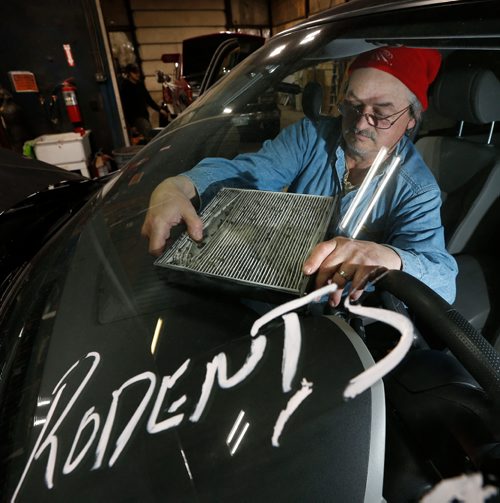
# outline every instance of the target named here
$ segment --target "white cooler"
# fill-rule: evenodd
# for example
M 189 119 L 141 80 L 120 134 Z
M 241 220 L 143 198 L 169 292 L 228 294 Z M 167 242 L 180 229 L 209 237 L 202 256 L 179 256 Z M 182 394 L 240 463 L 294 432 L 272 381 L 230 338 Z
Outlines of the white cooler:
M 78 133 L 71 132 L 59 134 L 49 134 L 38 137 L 34 141 L 34 149 L 37 159 L 60 167 L 70 171 L 80 171 L 82 175 L 90 178 L 90 174 L 88 169 L 88 165 L 91 153 L 91 149 L 89 140 L 90 130 L 87 130 L 83 136 Z

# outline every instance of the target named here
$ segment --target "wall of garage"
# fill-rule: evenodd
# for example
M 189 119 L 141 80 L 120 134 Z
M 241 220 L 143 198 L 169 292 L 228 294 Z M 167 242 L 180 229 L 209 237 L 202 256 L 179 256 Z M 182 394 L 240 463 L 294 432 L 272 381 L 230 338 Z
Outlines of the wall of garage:
M 336 5 L 347 2 L 349 0 L 270 0 L 272 21 L 272 33 L 275 34 L 296 24 L 307 19 L 310 16 L 319 13 Z
M 110 0 L 101 3 L 108 19 L 108 29 L 116 29 L 117 22 L 113 20 L 123 14 L 128 9 L 129 21 L 138 51 L 138 58 L 145 76 L 145 83 L 155 101 L 161 101 L 161 86 L 156 79 L 156 71 L 161 70 L 171 75 L 174 71 L 173 65 L 161 62 L 162 53 L 182 53 L 182 40 L 201 35 L 228 30 L 261 35 L 267 37 L 292 26 L 321 11 L 348 0 L 185 0 L 181 3 L 177 0 Z M 107 16 L 105 11 L 113 4 L 122 4 L 121 13 L 117 12 L 112 16 Z
M 20 130 L 17 151 L 27 139 L 33 139 L 43 134 L 55 134 L 74 130 L 68 119 L 59 86 L 66 79 L 73 78 L 77 86 L 77 93 L 85 127 L 92 130 L 91 141 L 94 151 L 101 149 L 108 152 L 124 143 L 123 132 L 119 125 L 119 115 L 106 53 L 100 28 L 98 13 L 94 0 L 68 0 L 63 4 L 56 0 L 45 0 L 41 2 L 0 2 L 0 85 L 11 93 L 15 104 L 19 109 L 18 126 Z M 39 92 L 15 92 L 9 77 L 9 71 L 28 71 L 34 73 Z M 70 65 L 63 47 L 66 43 L 71 47 L 74 67 Z
M 181 4 L 176 0 L 130 0 L 130 5 L 135 32 L 142 69 L 146 79 L 146 86 L 155 100 L 161 100 L 161 84 L 157 83 L 155 74 L 156 70 L 161 70 L 169 74 L 174 72 L 173 64 L 161 63 L 161 55 L 167 53 L 182 53 L 182 43 L 184 39 L 217 32 L 236 29 L 247 32 L 253 29 L 260 33 L 260 29 L 269 29 L 269 12 L 267 0 L 184 0 Z
M 184 0 L 181 7 L 178 1 L 146 0 L 131 0 L 131 7 L 143 73 L 146 79 L 146 86 L 155 100 L 161 99 L 161 84 L 156 83 L 155 71 L 160 69 L 169 74 L 174 74 L 173 64 L 166 64 L 161 62 L 161 56 L 165 53 L 182 53 L 182 40 L 192 37 L 226 30 L 226 17 L 223 0 Z

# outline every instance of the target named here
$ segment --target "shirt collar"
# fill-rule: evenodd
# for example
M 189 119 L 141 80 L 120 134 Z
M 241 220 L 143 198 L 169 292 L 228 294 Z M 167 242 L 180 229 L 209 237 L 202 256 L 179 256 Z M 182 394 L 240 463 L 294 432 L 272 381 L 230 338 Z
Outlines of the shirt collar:
M 411 141 L 409 137 L 405 133 L 396 146 L 393 152 L 387 161 L 383 163 L 382 168 L 380 172 L 377 176 L 384 174 L 385 170 L 390 163 L 389 161 L 396 155 L 400 155 L 404 158 L 409 148 Z M 346 169 L 345 154 L 343 144 L 343 140 L 341 136 L 337 142 L 336 155 L 337 161 L 341 161 L 337 165 L 337 170 L 341 176 Z M 339 168 L 343 168 L 341 173 Z

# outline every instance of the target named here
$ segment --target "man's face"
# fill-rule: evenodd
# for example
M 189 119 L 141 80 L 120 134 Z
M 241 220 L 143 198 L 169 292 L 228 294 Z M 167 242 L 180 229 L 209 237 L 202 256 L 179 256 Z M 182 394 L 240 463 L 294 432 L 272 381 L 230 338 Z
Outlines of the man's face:
M 130 80 L 133 82 L 139 82 L 140 78 L 140 72 L 138 71 L 131 71 L 129 74 Z
M 346 102 L 356 107 L 363 113 L 374 114 L 378 116 L 388 116 L 404 109 L 409 105 L 409 92 L 405 85 L 393 76 L 383 71 L 372 68 L 362 68 L 354 71 L 351 75 L 345 98 Z M 411 118 L 409 109 L 388 129 L 379 129 L 369 124 L 364 116 L 360 116 L 354 113 L 343 116 L 342 123 L 343 136 L 347 152 L 352 157 L 369 162 L 373 160 L 382 146 L 386 147 L 390 150 L 395 146 L 406 130 L 415 126 L 415 120 Z M 399 116 L 395 114 L 391 121 Z

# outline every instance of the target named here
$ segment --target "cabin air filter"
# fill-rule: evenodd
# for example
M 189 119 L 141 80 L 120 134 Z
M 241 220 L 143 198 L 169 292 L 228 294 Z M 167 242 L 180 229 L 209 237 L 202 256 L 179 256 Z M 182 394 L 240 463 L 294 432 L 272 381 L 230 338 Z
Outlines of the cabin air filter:
M 277 292 L 293 296 L 304 295 L 309 278 L 302 273 L 302 265 L 314 246 L 324 240 L 335 206 L 333 197 L 253 190 L 222 188 L 200 215 L 204 225 L 204 237 L 202 242 L 196 243 L 184 232 L 154 264 L 186 274 L 185 282 L 202 281 L 202 285 L 218 287 L 231 286 L 231 292 L 246 294 L 259 298 L 258 291 Z

